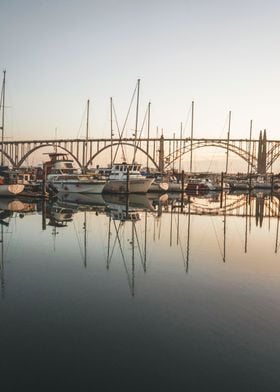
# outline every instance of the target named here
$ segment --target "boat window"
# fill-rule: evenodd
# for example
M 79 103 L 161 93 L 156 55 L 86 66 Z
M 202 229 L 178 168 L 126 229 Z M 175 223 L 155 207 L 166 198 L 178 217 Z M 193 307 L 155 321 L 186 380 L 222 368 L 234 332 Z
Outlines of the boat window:
M 123 166 L 120 166 L 120 171 L 123 171 Z
M 130 164 L 129 169 L 130 172 L 132 170 L 132 166 Z
M 115 168 L 117 170 L 119 170 L 119 165 L 116 165 Z
M 127 167 L 125 165 L 124 167 L 124 171 L 127 171 Z

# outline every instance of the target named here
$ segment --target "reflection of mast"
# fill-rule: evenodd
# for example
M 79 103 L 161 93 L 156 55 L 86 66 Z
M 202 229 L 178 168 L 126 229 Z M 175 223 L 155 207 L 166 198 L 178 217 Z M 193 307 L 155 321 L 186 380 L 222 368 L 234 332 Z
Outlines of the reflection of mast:
M 147 268 L 147 211 L 145 211 L 145 225 L 144 242 L 144 272 L 146 272 Z
M 247 253 L 248 236 L 248 200 L 249 194 L 247 194 L 246 197 L 246 209 L 245 226 L 245 253 Z
M 224 230 L 223 228 L 224 236 L 223 253 L 223 262 L 226 262 L 226 192 L 224 195 L 224 204 L 225 202 L 224 207 Z
M 189 262 L 190 245 L 190 196 L 188 196 L 188 222 L 187 239 L 187 249 L 186 266 L 186 272 L 188 272 Z
M 107 270 L 109 269 L 110 261 L 110 248 L 111 232 L 111 216 L 109 216 L 109 224 L 108 233 L 107 250 L 107 261 L 106 266 Z
M 0 271 L 1 289 L 1 298 L 3 299 L 5 295 L 5 286 L 4 269 L 4 243 L 3 238 L 4 240 L 3 231 L 3 227 L 1 224 L 1 240 L 0 238 L 1 246 L 1 258 Z
M 277 224 L 276 234 L 275 249 L 275 253 L 279 252 L 278 251 L 278 242 L 279 232 L 279 228 L 280 212 L 280 200 L 278 200 L 278 209 Z
M 4 156 L 3 152 L 4 146 L 4 131 L 5 113 L 5 84 L 6 76 L 6 72 L 4 69 L 3 74 L 4 75 L 3 77 L 2 88 L 1 92 L 0 109 L 2 108 L 2 123 L 0 128 L 2 132 L 1 133 L 1 166 L 3 166 L 4 162 Z
M 84 265 L 86 269 L 87 266 L 87 219 L 86 210 L 84 213 L 84 227 L 83 225 L 84 233 Z

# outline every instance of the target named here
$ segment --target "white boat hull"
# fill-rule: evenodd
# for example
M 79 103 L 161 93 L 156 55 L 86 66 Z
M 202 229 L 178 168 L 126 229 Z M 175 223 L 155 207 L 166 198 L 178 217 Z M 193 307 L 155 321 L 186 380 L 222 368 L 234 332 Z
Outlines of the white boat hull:
M 129 181 L 123 180 L 108 180 L 108 181 L 105 186 L 103 192 L 108 193 L 147 193 L 154 179 L 150 179 L 143 177 L 144 178 L 133 179 L 129 179 Z
M 58 192 L 61 193 L 87 193 L 98 194 L 102 193 L 104 186 L 106 182 L 104 181 L 95 181 L 82 183 L 80 182 L 75 182 L 67 181 L 63 182 L 59 181 L 53 181 L 49 184 Z

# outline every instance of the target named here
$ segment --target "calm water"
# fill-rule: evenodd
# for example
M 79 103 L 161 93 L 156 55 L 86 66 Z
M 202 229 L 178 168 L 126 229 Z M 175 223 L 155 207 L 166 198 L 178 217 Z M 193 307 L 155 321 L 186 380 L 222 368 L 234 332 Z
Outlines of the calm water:
M 0 321 L 1 383 L 3 390 L 42 390 L 111 391 L 116 390 L 177 391 L 280 391 L 280 254 L 278 233 L 279 198 L 258 193 L 257 197 L 245 195 L 228 195 L 220 201 L 220 195 L 185 198 L 184 205 L 175 197 L 149 198 L 135 196 L 130 198 L 128 207 L 123 198 L 68 197 L 48 205 L 13 203 L 1 200 L 2 208 L 9 208 L 10 212 L 2 211 L 0 228 L 2 239 Z

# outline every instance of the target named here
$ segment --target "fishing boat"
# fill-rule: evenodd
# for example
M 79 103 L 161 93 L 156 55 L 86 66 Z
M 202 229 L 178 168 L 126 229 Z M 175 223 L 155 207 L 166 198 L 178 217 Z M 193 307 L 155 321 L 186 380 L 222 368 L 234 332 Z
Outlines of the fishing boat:
M 108 180 L 104 187 L 103 192 L 106 193 L 147 193 L 151 185 L 154 181 L 154 178 L 147 178 L 140 173 L 141 165 L 137 164 L 128 164 L 124 162 L 120 164 L 113 164 Z
M 73 161 L 68 158 L 67 154 L 63 153 L 53 153 L 49 154 L 51 160 L 45 164 L 47 175 L 47 183 L 48 187 L 58 192 L 67 193 L 95 193 L 97 194 L 102 193 L 106 180 L 97 178 L 93 175 L 83 174 L 73 167 Z

